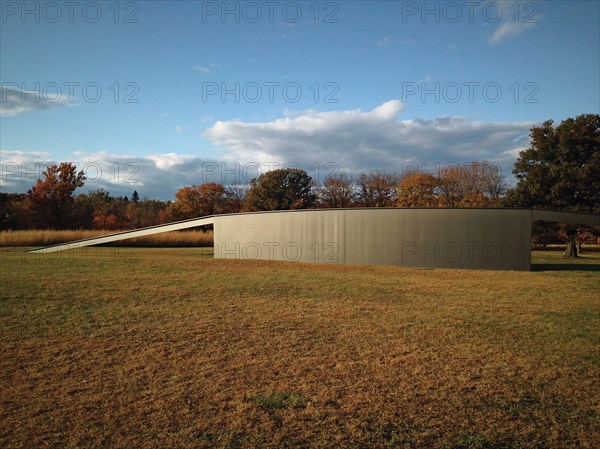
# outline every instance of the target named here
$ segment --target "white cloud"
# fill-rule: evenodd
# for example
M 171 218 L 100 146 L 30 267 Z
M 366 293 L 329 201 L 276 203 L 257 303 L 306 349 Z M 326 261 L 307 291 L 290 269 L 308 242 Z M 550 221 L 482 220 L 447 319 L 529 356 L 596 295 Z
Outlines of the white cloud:
M 7 161 L 18 164 L 29 162 L 37 162 L 48 161 L 50 157 L 50 153 L 46 152 L 28 152 L 16 150 L 0 150 L 1 159 L 3 164 Z
M 17 191 L 23 193 L 29 189 L 41 175 L 45 166 L 45 162 L 49 160 L 51 154 L 44 152 L 27 152 L 15 150 L 0 150 L 0 185 L 3 191 Z M 18 189 L 24 183 L 28 183 L 25 188 Z
M 221 64 L 212 62 L 213 63 L 211 63 L 207 65 L 198 65 L 194 67 L 194 70 L 201 73 L 206 73 L 211 72 L 217 70 L 221 68 Z
M 509 174 L 517 152 L 528 146 L 528 140 L 518 140 L 528 134 L 534 122 L 482 122 L 459 116 L 438 118 L 431 120 L 414 119 L 410 120 L 398 120 L 397 115 L 403 111 L 405 105 L 398 100 L 391 100 L 366 112 L 358 109 L 327 112 L 311 110 L 295 114 L 288 114 L 282 118 L 267 122 L 218 121 L 203 133 L 204 137 L 226 150 L 223 159 L 230 161 L 266 163 L 270 161 L 280 161 L 305 167 L 332 162 L 342 170 L 353 172 L 375 169 L 402 171 L 404 165 L 417 163 L 432 166 L 436 164 L 463 163 L 482 160 L 496 162 Z
M 56 92 L 48 90 L 48 92 L 42 93 L 34 91 L 24 90 L 17 87 L 16 83 L 7 83 L 0 86 L 1 101 L 0 104 L 0 116 L 14 116 L 36 111 L 44 110 L 54 108 L 70 106 L 74 105 L 74 98 L 67 95 L 60 91 Z
M 385 36 L 379 39 L 375 42 L 375 45 L 379 47 L 386 47 L 390 45 L 392 41 L 392 37 L 388 35 L 389 36 Z
M 404 108 L 404 104 L 399 100 L 390 100 L 378 106 L 369 113 L 377 118 L 384 120 L 392 119 L 398 115 Z
M 541 21 L 543 17 L 539 12 L 539 5 L 533 3 L 517 2 L 516 3 L 512 0 L 495 0 L 494 2 L 501 14 L 503 20 L 498 23 L 493 32 L 489 38 L 490 45 L 497 45 L 514 38 L 534 27 Z
M 184 165 L 190 162 L 194 162 L 195 156 L 185 155 L 179 155 L 175 153 L 168 153 L 166 154 L 153 154 L 149 155 L 144 158 L 153 162 L 158 169 L 162 170 L 166 170 L 170 169 L 175 166 Z
M 489 41 L 491 44 L 496 45 L 501 43 L 506 40 L 514 38 L 528 29 L 533 28 L 538 22 L 518 22 L 510 20 L 502 23 L 498 26 L 490 38 Z

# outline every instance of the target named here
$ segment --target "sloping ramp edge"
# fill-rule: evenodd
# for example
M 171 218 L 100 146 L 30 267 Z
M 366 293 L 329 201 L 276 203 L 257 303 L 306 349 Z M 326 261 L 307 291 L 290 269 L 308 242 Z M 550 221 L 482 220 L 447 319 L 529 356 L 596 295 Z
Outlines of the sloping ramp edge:
M 152 235 L 167 232 L 187 229 L 202 226 L 214 224 L 214 216 L 209 216 L 198 218 L 171 223 L 112 234 L 105 235 L 97 237 L 60 244 L 50 246 L 27 251 L 27 253 L 49 253 L 89 246 L 119 241 L 134 238 Z

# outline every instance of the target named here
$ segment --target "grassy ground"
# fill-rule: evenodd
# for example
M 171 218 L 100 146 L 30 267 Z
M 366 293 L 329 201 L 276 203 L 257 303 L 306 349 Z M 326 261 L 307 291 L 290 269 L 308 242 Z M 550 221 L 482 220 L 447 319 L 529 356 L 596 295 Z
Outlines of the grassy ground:
M 595 245 L 590 248 L 585 249 L 579 254 L 577 258 L 566 258 L 562 257 L 563 250 L 557 251 L 532 251 L 532 270 L 537 271 L 559 270 L 563 271 L 576 270 L 580 271 L 584 270 L 595 271 L 600 271 L 600 253 L 598 245 Z
M 600 439 L 600 328 L 599 273 L 585 270 L 517 272 L 412 269 L 408 268 L 212 260 L 208 249 L 135 249 L 104 248 L 67 255 L 33 255 L 2 251 L 0 313 L 0 448 L 115 448 L 297 447 L 485 449 L 548 448 L 596 448 Z M 557 255 L 544 255 L 555 265 L 564 261 Z M 600 261 L 590 255 L 589 265 Z

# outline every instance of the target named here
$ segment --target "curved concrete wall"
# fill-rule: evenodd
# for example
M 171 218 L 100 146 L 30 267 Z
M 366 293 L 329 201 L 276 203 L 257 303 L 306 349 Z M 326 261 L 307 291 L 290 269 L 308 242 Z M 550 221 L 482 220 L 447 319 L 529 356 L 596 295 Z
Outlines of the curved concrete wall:
M 284 260 L 293 261 L 352 264 L 403 265 L 421 267 L 515 270 L 530 270 L 530 258 L 532 211 L 527 209 L 339 209 L 288 211 L 215 216 L 214 237 L 216 258 L 231 259 Z
M 30 252 L 48 253 L 207 225 L 214 224 L 215 257 L 225 259 L 250 259 L 352 264 L 372 264 L 451 268 L 517 270 L 530 270 L 531 226 L 534 220 L 543 220 L 600 226 L 600 215 L 592 214 L 529 209 L 450 209 L 426 208 L 394 209 L 360 208 L 244 213 L 203 217 L 36 249 Z

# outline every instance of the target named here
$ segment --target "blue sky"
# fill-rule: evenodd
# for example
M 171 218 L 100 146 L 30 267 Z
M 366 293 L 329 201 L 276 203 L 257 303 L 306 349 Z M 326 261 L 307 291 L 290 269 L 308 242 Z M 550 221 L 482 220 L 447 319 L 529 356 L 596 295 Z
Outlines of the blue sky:
M 408 2 L 377 1 L 301 2 L 82 2 L 73 6 L 60 2 L 2 2 L 0 44 L 2 191 L 23 192 L 33 184 L 36 174 L 47 162 L 74 161 L 89 174 L 87 188 L 104 188 L 114 194 L 129 194 L 136 188 L 142 196 L 171 200 L 179 187 L 210 181 L 241 184 L 272 167 L 300 166 L 320 181 L 335 171 L 404 170 L 416 167 L 432 172 L 438 166 L 486 159 L 499 164 L 507 178 L 520 149 L 527 148 L 529 128 L 550 118 L 556 122 L 584 113 L 600 113 L 600 3 L 596 1 Z

